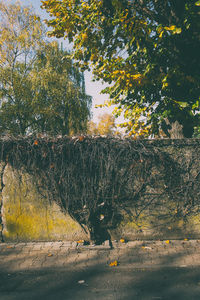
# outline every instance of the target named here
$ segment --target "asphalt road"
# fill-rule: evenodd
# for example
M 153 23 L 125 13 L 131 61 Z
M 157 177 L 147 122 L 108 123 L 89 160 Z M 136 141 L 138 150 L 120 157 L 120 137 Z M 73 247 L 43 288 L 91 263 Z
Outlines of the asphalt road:
M 145 269 L 145 268 L 140 269 L 124 268 L 116 267 L 112 269 L 99 266 L 95 266 L 92 268 L 87 268 L 84 270 L 71 271 L 62 269 L 56 269 L 16 272 L 12 273 L 0 272 L 0 300 L 7 300 L 76 300 L 117 299 L 115 300 L 124 299 L 168 299 L 181 300 L 186 299 L 190 300 L 195 299 L 200 299 L 200 268 L 176 268 L 172 267 L 166 268 Z

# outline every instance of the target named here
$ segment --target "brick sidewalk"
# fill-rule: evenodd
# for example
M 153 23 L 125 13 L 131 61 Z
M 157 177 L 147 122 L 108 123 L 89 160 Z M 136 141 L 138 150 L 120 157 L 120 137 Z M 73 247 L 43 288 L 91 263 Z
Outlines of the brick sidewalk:
M 113 242 L 113 249 L 110 249 L 107 243 L 101 246 L 83 246 L 75 242 L 42 242 L 20 243 L 0 243 L 0 266 L 1 270 L 14 271 L 32 270 L 59 267 L 67 267 L 71 269 L 90 267 L 94 265 L 98 265 L 109 266 L 110 262 L 117 261 L 119 268 L 153 268 L 163 266 L 170 267 L 185 267 L 200 266 L 200 240 L 172 240 L 168 241 L 132 241 L 125 243 L 117 242 Z

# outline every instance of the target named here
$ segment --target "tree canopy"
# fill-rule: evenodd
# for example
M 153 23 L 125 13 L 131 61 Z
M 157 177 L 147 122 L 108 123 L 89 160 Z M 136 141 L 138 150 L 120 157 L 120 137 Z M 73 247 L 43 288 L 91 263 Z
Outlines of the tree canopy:
M 77 67 L 73 65 L 72 60 L 66 57 L 70 54 L 69 53 L 60 49 L 57 42 L 53 42 L 48 44 L 37 52 L 37 56 L 33 68 L 30 73 L 32 84 L 32 89 L 34 93 L 33 103 L 36 122 L 32 126 L 33 130 L 37 132 L 45 132 L 51 134 L 57 134 L 66 135 L 76 134 L 82 132 L 86 132 L 87 128 L 87 124 L 90 117 L 91 97 L 85 93 L 85 83 L 83 73 L 79 71 Z
M 86 94 L 85 89 L 84 76 L 72 62 L 72 60 L 68 57 L 69 53 L 60 48 L 57 42 L 48 42 L 45 36 L 46 30 L 39 17 L 28 7 L 22 7 L 19 3 L 7 5 L 1 1 L 0 6 L 0 23 L 1 27 L 0 34 L 0 132 L 3 133 L 19 134 L 23 135 L 29 133 L 67 134 L 78 133 L 86 130 L 90 112 L 91 97 Z
M 183 127 L 184 137 L 192 137 L 194 126 L 199 125 L 200 59 L 199 53 L 200 45 L 200 34 L 199 1 L 183 0 L 62 0 L 47 0 L 42 2 L 42 7 L 46 9 L 52 17 L 47 23 L 52 27 L 49 36 L 66 37 L 74 46 L 73 57 L 83 70 L 92 68 L 95 79 L 106 81 L 109 85 L 105 92 L 110 94 L 110 104 L 116 104 L 115 112 L 117 116 L 123 113 L 128 120 L 124 125 L 132 133 L 149 135 L 151 133 L 158 134 L 161 127 L 169 134 L 166 119 L 171 123 L 178 121 Z

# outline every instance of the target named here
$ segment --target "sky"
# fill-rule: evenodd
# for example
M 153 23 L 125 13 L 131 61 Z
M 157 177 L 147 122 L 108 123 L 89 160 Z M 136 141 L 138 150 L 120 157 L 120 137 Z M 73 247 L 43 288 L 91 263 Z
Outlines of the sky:
M 103 104 L 105 100 L 108 100 L 108 95 L 102 94 L 100 94 L 101 90 L 105 88 L 107 86 L 98 81 L 93 83 L 92 78 L 92 73 L 87 71 L 86 73 L 85 71 L 85 76 L 86 90 L 87 94 L 93 97 L 92 110 L 92 119 L 94 122 L 98 122 L 98 117 L 104 113 L 112 113 L 113 108 L 95 108 L 95 105 L 102 104 Z M 48 13 L 43 9 L 40 8 L 41 4 L 41 0 L 20 0 L 19 2 L 23 5 L 29 6 L 31 5 L 34 9 L 36 14 L 40 15 L 41 19 L 48 19 L 49 17 Z M 66 50 L 71 48 L 67 41 L 62 39 L 63 45 Z M 116 123 L 122 122 L 123 120 L 124 119 L 120 118 L 119 119 Z M 15 0 L 11 0 L 11 2 L 18 2 Z M 58 39 L 60 43 L 61 39 Z

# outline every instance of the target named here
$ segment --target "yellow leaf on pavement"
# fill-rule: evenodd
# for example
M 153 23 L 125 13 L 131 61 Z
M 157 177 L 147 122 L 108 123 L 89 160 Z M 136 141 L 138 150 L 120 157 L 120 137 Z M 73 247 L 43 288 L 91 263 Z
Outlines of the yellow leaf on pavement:
M 116 260 L 112 262 L 108 265 L 112 267 L 113 266 L 118 266 L 118 262 Z
M 85 240 L 80 240 L 76 242 L 80 244 L 85 242 L 83 241 Z

